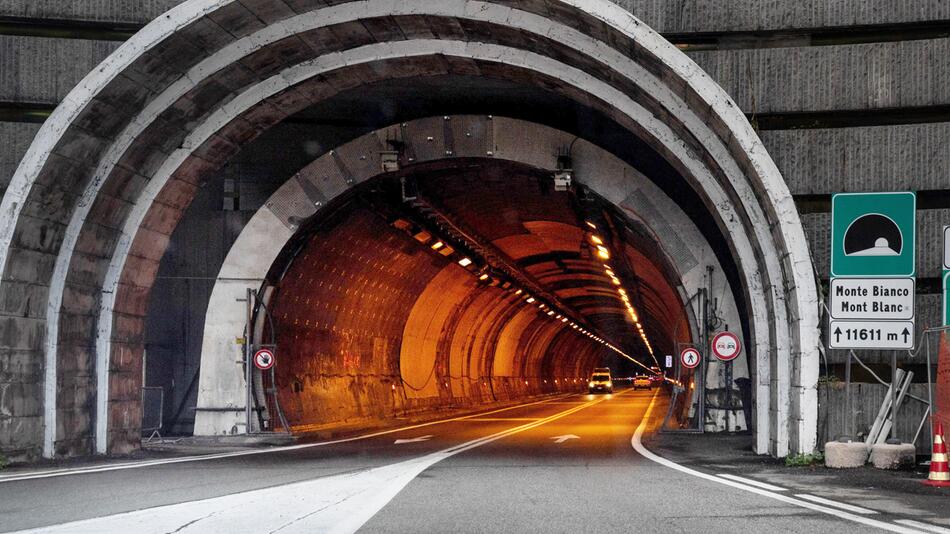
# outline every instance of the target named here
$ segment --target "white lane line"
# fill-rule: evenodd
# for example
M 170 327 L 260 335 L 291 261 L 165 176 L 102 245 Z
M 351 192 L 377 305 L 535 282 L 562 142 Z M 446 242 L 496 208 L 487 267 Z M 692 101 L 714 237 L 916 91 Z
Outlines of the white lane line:
M 908 519 L 902 519 L 894 521 L 896 523 L 920 529 L 924 531 L 939 534 L 950 534 L 950 529 L 930 524 Z
M 826 505 L 835 507 L 844 510 L 865 515 L 878 514 L 879 512 L 865 508 L 836 501 L 808 494 L 796 494 L 795 496 L 799 498 Z
M 351 442 L 440 424 L 465 420 L 540 404 L 556 404 L 566 397 L 555 397 L 554 399 L 537 401 L 485 412 L 391 429 L 363 435 L 323 442 L 227 452 L 188 456 L 156 460 L 150 460 L 73 468 L 56 469 L 17 474 L 0 475 L 0 484 L 19 481 L 113 471 L 151 467 L 162 465 L 203 461 L 263 454 L 270 454 Z M 577 394 L 569 394 L 568 398 Z
M 631 445 L 639 454 L 652 461 L 664 466 L 692 476 L 728 486 L 789 504 L 834 516 L 843 519 L 891 532 L 903 534 L 920 534 L 924 531 L 904 526 L 881 521 L 803 500 L 719 477 L 689 468 L 657 455 L 644 447 L 641 440 L 656 402 L 655 393 L 639 425 L 631 439 Z
M 770 491 L 781 492 L 788 491 L 784 488 L 755 480 L 729 474 L 719 473 L 716 476 L 753 486 Z
M 15 534 L 68 533 L 123 534 L 129 532 L 144 534 L 175 532 L 182 534 L 252 532 L 310 533 L 314 532 L 347 534 L 355 532 L 387 504 L 407 485 L 422 472 L 440 461 L 460 453 L 559 419 L 607 400 L 597 399 L 536 421 L 511 428 L 413 459 L 372 469 L 206 499 L 164 506 L 21 531 Z

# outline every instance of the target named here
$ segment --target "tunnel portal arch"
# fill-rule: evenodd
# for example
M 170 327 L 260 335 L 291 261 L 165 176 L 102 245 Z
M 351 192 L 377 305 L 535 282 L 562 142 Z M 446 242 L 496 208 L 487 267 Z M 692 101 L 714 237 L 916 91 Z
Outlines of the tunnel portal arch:
M 786 184 L 756 135 L 734 102 L 691 60 L 622 8 L 605 0 L 542 0 L 514 3 L 502 0 L 285 1 L 190 0 L 164 14 L 119 48 L 75 88 L 44 124 L 17 170 L 0 206 L 0 262 L 4 267 L 0 296 L 14 308 L 35 297 L 29 288 L 38 288 L 48 305 L 37 313 L 6 318 L 11 348 L 28 351 L 45 364 L 44 413 L 32 427 L 43 455 L 97 453 L 126 451 L 137 446 L 143 309 L 168 237 L 206 173 L 213 172 L 243 145 L 282 119 L 330 95 L 352 90 L 375 80 L 452 73 L 501 78 L 550 89 L 603 111 L 666 158 L 703 198 L 729 242 L 740 269 L 750 317 L 749 349 L 757 360 L 759 421 L 756 451 L 778 455 L 815 448 L 817 414 L 817 294 L 804 233 Z M 87 413 L 82 395 L 94 397 L 95 413 Z M 64 374 L 60 370 L 82 368 L 95 360 L 94 370 Z M 67 400 L 59 391 L 65 387 L 77 393 Z
M 243 308 L 233 306 L 249 288 L 256 290 L 261 283 L 279 285 L 314 221 L 319 222 L 332 205 L 358 188 L 374 187 L 373 181 L 404 173 L 410 176 L 437 163 L 450 168 L 454 161 L 464 165 L 482 161 L 535 170 L 550 178 L 556 170 L 556 155 L 569 146 L 576 184 L 613 207 L 642 228 L 648 243 L 641 249 L 636 272 L 636 286 L 651 294 L 652 299 L 641 310 L 641 315 L 667 316 L 682 313 L 682 324 L 668 324 L 662 332 L 651 328 L 651 337 L 659 347 L 659 338 L 668 337 L 671 341 L 657 357 L 675 351 L 678 343 L 691 343 L 700 337 L 691 302 L 704 283 L 707 265 L 722 274 L 723 265 L 698 228 L 674 201 L 648 178 L 622 160 L 584 139 L 540 124 L 497 116 L 438 116 L 406 122 L 365 134 L 320 156 L 286 181 L 256 212 L 229 251 L 214 286 L 205 320 L 195 435 L 217 435 L 243 424 L 244 411 L 233 407 L 240 406 L 245 393 L 242 370 L 233 364 L 243 349 L 235 341 L 247 322 Z M 720 302 L 721 315 L 727 324 L 741 324 L 734 296 L 742 293 L 727 285 Z M 384 171 L 383 158 L 390 154 L 391 141 L 402 147 L 400 171 Z M 507 296 L 500 290 L 496 296 L 518 314 L 527 311 L 511 287 Z M 735 377 L 747 376 L 751 363 L 743 358 L 736 367 Z M 427 319 L 424 323 L 437 332 L 450 329 Z M 443 276 L 444 284 L 455 283 L 452 276 Z M 423 295 L 415 306 L 426 308 Z M 393 388 L 402 396 L 404 388 L 401 384 Z M 511 255 L 516 262 L 523 258 Z

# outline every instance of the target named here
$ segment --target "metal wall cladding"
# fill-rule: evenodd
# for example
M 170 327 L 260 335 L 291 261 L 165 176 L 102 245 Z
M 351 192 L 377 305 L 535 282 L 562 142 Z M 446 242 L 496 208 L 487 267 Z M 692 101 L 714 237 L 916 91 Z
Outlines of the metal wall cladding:
M 682 1 L 660 0 L 612 0 L 660 32 L 711 31 L 740 31 L 828 27 L 864 24 L 883 24 L 945 19 L 950 18 L 950 5 L 941 0 L 803 0 L 792 2 L 785 0 L 700 0 Z

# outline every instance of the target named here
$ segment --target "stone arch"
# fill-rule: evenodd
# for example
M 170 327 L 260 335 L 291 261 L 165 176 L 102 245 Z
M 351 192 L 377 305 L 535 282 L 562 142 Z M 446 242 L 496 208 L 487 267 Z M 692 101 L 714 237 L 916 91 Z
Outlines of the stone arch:
M 72 91 L 44 125 L 20 165 L 0 205 L 0 262 L 4 267 L 0 294 L 11 306 L 44 293 L 49 303 L 44 312 L 6 319 L 12 345 L 44 360 L 46 373 L 43 451 L 47 456 L 87 451 L 94 434 L 95 452 L 123 451 L 138 441 L 132 419 L 138 411 L 136 370 L 141 358 L 141 320 L 149 288 L 168 237 L 202 178 L 249 140 L 289 114 L 325 97 L 380 79 L 451 73 L 503 78 L 557 91 L 607 114 L 663 156 L 703 198 L 738 259 L 750 308 L 750 347 L 759 362 L 759 424 L 769 428 L 755 448 L 778 455 L 814 448 L 816 421 L 817 346 L 816 290 L 803 230 L 786 185 L 752 129 L 730 98 L 695 64 L 632 15 L 606 0 L 539 0 L 527 3 L 499 0 L 399 1 L 312 1 L 190 0 L 166 13 L 117 50 Z M 74 398 L 71 404 L 57 400 L 58 368 L 83 367 L 95 352 L 96 413 L 88 414 Z M 57 437 L 57 421 L 68 418 L 95 431 Z M 87 376 L 70 375 L 70 387 L 83 388 Z

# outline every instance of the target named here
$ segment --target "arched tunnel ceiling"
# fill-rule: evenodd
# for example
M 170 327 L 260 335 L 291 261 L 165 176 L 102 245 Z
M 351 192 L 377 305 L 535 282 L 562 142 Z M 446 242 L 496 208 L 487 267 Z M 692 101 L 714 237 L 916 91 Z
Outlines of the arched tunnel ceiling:
M 507 161 L 463 158 L 413 166 L 369 182 L 314 215 L 297 233 L 288 260 L 275 264 L 273 309 L 277 346 L 284 362 L 277 375 L 281 402 L 291 424 L 298 430 L 334 421 L 379 417 L 387 411 L 422 409 L 443 402 L 483 403 L 505 400 L 536 392 L 582 387 L 594 366 L 610 365 L 621 375 L 637 374 L 656 364 L 629 317 L 618 292 L 589 238 L 609 235 L 587 227 L 585 213 L 595 213 L 604 221 L 604 205 L 595 198 L 578 199 L 574 191 L 553 191 L 551 172 Z M 675 288 L 677 275 L 656 259 L 659 242 L 638 250 L 648 239 L 641 234 L 634 244 L 626 221 L 609 214 L 611 226 L 623 228 L 615 238 L 632 276 L 618 275 L 642 311 L 642 323 L 660 354 L 690 340 L 685 311 Z M 526 302 L 523 293 L 479 274 L 486 271 L 464 268 L 444 253 L 452 242 L 401 196 L 400 182 L 415 182 L 417 195 L 470 238 L 492 248 L 530 280 L 562 301 L 569 317 L 579 319 L 642 363 L 636 367 L 572 328 L 571 324 Z
M 610 227 L 617 231 L 617 261 L 622 260 L 629 266 L 617 277 L 630 292 L 635 308 L 642 308 L 642 322 L 658 354 L 670 353 L 677 342 L 687 342 L 690 338 L 685 311 L 676 287 L 680 284 L 678 272 L 657 253 L 663 246 L 646 234 L 634 232 L 632 223 L 617 212 L 607 210 L 609 204 L 589 193 L 581 200 L 573 191 L 553 191 L 551 171 L 535 169 L 516 163 L 486 159 L 455 159 L 433 164 L 412 166 L 397 174 L 400 180 L 412 179 L 417 185 L 418 196 L 441 213 L 468 236 L 491 248 L 543 290 L 554 295 L 569 308 L 574 316 L 589 320 L 593 329 L 648 366 L 655 363 L 635 328 L 602 259 L 598 258 L 590 236 L 608 237 L 610 228 L 594 231 L 586 225 L 588 213 L 610 222 Z M 381 218 L 406 217 L 420 223 L 419 232 L 427 224 L 423 215 L 402 204 L 394 177 L 390 175 L 360 189 L 354 197 L 375 209 Z M 334 220 L 352 207 L 353 198 L 328 208 Z M 304 230 L 289 250 L 298 251 L 310 237 Z M 272 269 L 273 276 L 280 277 L 288 266 L 279 261 Z M 320 227 L 323 214 L 318 212 L 307 225 Z M 426 233 L 434 233 L 430 223 Z M 287 262 L 297 261 L 295 254 Z

